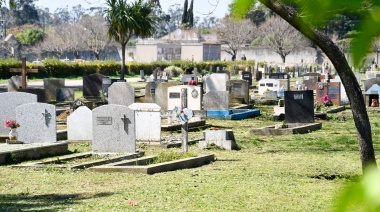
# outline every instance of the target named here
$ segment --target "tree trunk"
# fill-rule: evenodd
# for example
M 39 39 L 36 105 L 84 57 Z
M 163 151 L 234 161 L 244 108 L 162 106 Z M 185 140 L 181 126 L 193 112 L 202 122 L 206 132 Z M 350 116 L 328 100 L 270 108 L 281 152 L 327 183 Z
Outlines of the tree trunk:
M 285 65 L 286 55 L 282 55 L 281 53 L 280 57 L 281 55 L 282 61 L 284 63 Z
M 125 52 L 126 44 L 122 43 L 121 46 L 122 44 L 122 62 L 121 67 L 120 80 L 124 80 L 125 70 Z
M 364 173 L 371 167 L 377 167 L 372 141 L 371 128 L 362 92 L 354 74 L 348 64 L 343 53 L 340 50 L 326 35 L 314 29 L 302 20 L 301 15 L 297 14 L 297 12 L 285 6 L 280 2 L 276 0 L 261 0 L 259 1 L 286 20 L 290 24 L 312 41 L 326 54 L 336 69 L 340 77 L 347 94 L 351 107 L 355 125 L 357 129 L 358 141 L 361 162 L 362 164 L 362 169 Z

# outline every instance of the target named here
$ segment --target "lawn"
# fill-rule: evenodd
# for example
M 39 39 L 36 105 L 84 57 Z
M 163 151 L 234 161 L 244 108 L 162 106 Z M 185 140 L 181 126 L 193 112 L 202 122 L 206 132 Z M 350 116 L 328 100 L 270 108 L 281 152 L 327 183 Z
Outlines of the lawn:
M 115 173 L 97 173 L 86 170 L 75 171 L 55 169 L 53 166 L 43 170 L 17 169 L 7 166 L 0 166 L 0 211 L 116 211 L 329 211 L 333 210 L 340 190 L 352 182 L 357 181 L 361 171 L 355 128 L 350 110 L 329 116 L 329 121 L 316 120 L 323 123 L 322 129 L 309 134 L 282 136 L 252 136 L 247 132 L 251 128 L 264 126 L 276 123 L 270 119 L 272 107 L 261 106 L 263 115 L 257 118 L 239 121 L 227 121 L 207 120 L 208 124 L 220 129 L 228 128 L 233 130 L 240 149 L 236 151 L 226 151 L 217 149 L 199 150 L 196 145 L 190 146 L 189 151 L 196 153 L 214 153 L 217 159 L 212 164 L 197 168 L 150 175 Z M 379 130 L 380 114 L 376 109 L 369 112 L 373 129 L 373 137 L 376 155 L 380 154 Z M 138 148 L 148 155 L 157 154 L 163 151 L 182 151 L 179 149 L 163 150 L 142 146 Z M 70 150 L 80 152 L 90 150 L 92 145 L 86 143 L 70 145 Z M 191 132 L 189 137 L 200 137 L 202 132 Z M 345 116 L 346 122 L 339 121 L 338 116 Z

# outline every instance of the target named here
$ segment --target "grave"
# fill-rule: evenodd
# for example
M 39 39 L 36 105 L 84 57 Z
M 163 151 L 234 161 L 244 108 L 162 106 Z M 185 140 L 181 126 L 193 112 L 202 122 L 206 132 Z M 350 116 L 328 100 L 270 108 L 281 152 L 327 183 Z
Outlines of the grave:
M 341 88 L 340 82 L 332 82 L 328 83 L 317 83 L 316 98 L 316 100 L 317 104 L 322 105 L 324 104 L 324 100 L 323 99 L 325 95 L 328 95 L 334 105 L 339 106 L 341 105 L 341 92 L 340 88 Z
M 56 100 L 57 102 L 61 102 L 70 101 L 70 102 L 74 101 L 74 98 L 75 92 L 73 88 L 57 88 L 56 91 Z
M 155 91 L 155 103 L 161 107 L 161 110 L 168 110 L 168 91 L 169 87 L 175 86 L 178 85 L 178 82 L 174 82 L 163 82 L 158 85 Z
M 303 91 L 285 91 L 285 100 L 284 104 L 285 110 L 285 122 L 286 124 L 303 123 L 314 123 L 314 104 L 313 91 L 311 90 L 307 90 Z
M 134 110 L 135 119 L 136 137 L 137 142 L 161 142 L 161 123 L 160 108 L 157 104 L 151 103 L 134 103 L 129 106 L 130 109 Z M 147 123 L 149 126 L 148 128 Z
M 253 118 L 260 115 L 260 110 L 254 109 L 231 109 L 227 110 L 208 110 L 207 113 L 207 118 L 218 119 L 236 120 L 240 120 L 249 118 Z
M 227 91 L 209 91 L 204 95 L 203 102 L 203 109 L 207 111 L 208 110 L 228 110 L 229 108 L 229 92 Z
M 229 77 L 228 78 L 227 80 L 231 78 L 231 74 L 230 71 L 223 69 L 224 70 L 219 70 L 218 69 L 217 74 L 225 74 Z
M 20 126 L 17 130 L 18 135 L 17 140 L 25 143 L 53 143 L 57 141 L 56 116 L 56 109 L 55 105 L 48 104 L 44 103 L 31 103 L 25 104 L 16 107 L 16 119 Z
M 115 82 L 109 87 L 108 92 L 108 103 L 111 104 L 116 104 L 121 105 L 128 106 L 134 103 L 135 101 L 135 89 L 130 83 L 126 82 Z
M 205 78 L 205 83 L 202 83 L 205 85 L 205 89 L 206 93 L 210 92 L 211 91 L 226 91 L 226 83 L 229 78 L 227 77 L 229 76 L 223 73 L 218 73 L 220 74 L 212 74 L 209 76 Z
M 135 153 L 136 151 L 135 119 L 135 115 L 134 111 L 126 106 L 118 105 L 104 105 L 93 109 L 93 119 L 92 117 L 93 123 L 93 151 L 97 153 Z
M 12 68 L 11 67 L 10 72 L 20 72 L 22 76 L 22 89 L 26 89 L 27 87 L 27 78 L 26 74 L 29 73 L 38 73 L 38 69 L 27 69 L 26 66 L 26 59 L 24 56 L 22 59 L 22 67 L 20 68 Z
M 206 148 L 212 145 L 215 145 L 219 147 L 224 149 L 231 150 L 237 149 L 237 145 L 235 140 L 234 135 L 232 130 L 208 130 L 203 132 L 205 140 L 199 141 L 199 148 Z
M 380 86 L 377 84 L 373 84 L 365 93 L 365 102 L 367 107 L 378 107 L 378 105 L 376 106 L 372 106 L 373 101 L 376 100 L 379 104 L 380 96 Z
M 187 108 L 189 108 L 193 110 L 201 110 L 202 102 L 201 103 L 202 95 L 201 89 L 199 86 L 191 85 L 180 85 L 176 86 L 173 86 L 168 88 L 168 92 L 167 97 L 168 101 L 168 105 L 167 109 L 169 110 L 173 110 L 176 106 L 179 107 L 181 106 L 181 91 L 183 88 L 187 88 Z
M 100 96 L 100 91 L 102 91 L 102 83 L 104 78 L 108 78 L 106 76 L 96 73 L 94 74 L 93 74 L 86 76 L 83 77 L 83 96 L 86 98 L 99 98 Z
M 320 75 L 322 74 L 318 73 L 307 73 L 303 74 L 303 83 L 306 87 L 307 90 L 316 90 L 316 83 L 319 82 L 320 82 Z
M 7 91 L 10 92 L 17 92 L 18 90 L 18 89 L 22 88 L 22 77 L 20 76 L 12 76 L 12 77 L 8 79 L 8 87 Z
M 249 104 L 249 91 L 248 82 L 245 80 L 228 80 L 226 84 L 227 88 L 226 88 L 229 92 L 229 103 L 230 105 L 239 104 Z
M 372 78 L 365 80 L 364 85 L 364 92 L 365 92 L 369 89 L 375 84 L 376 84 L 380 85 L 380 78 Z
M 248 82 L 248 86 L 252 86 L 252 73 L 247 71 L 245 71 L 241 73 L 241 78 L 242 80 L 246 80 Z
M 22 92 L 6 92 L 4 93 L 0 93 L 0 121 L 3 125 L 4 124 L 6 120 L 16 120 L 16 107 L 24 104 L 33 103 L 37 102 L 37 97 L 35 94 L 31 94 Z M 6 128 L 2 125 L 0 128 L 0 134 L 8 134 L 10 130 Z
M 250 130 L 250 134 L 255 135 L 265 136 L 272 135 L 285 135 L 300 134 L 309 133 L 316 130 L 321 129 L 322 125 L 321 123 L 307 123 L 305 124 L 288 124 L 277 126 L 275 125 L 252 129 Z
M 339 82 L 340 84 L 340 102 L 343 103 L 349 103 L 349 101 L 347 95 L 347 94 L 339 76 L 335 77 L 335 78 L 330 80 L 331 83 L 335 82 Z
M 64 88 L 65 86 L 65 80 L 63 79 L 44 79 L 43 81 L 45 92 L 45 97 L 47 101 L 56 101 L 56 89 L 60 88 Z
M 93 137 L 92 136 L 92 112 L 88 107 L 84 106 L 81 106 L 78 108 L 72 113 L 67 117 L 67 136 L 68 141 L 92 141 Z
M 45 96 L 46 94 L 45 89 L 39 88 L 28 88 L 24 89 L 19 89 L 18 92 L 22 92 L 26 93 L 35 94 L 37 97 L 37 102 L 41 102 L 42 103 L 46 102 L 46 96 Z
M 105 78 L 103 78 L 102 81 L 102 90 L 106 95 L 107 97 L 109 92 L 108 90 L 110 86 L 114 83 L 119 81 L 122 82 L 122 80 L 118 79 L 114 79 L 107 77 Z M 124 81 L 125 83 L 125 80 Z
M 161 83 L 159 82 L 148 82 L 145 87 L 145 103 L 155 103 L 155 95 L 156 87 Z
M 258 93 L 259 95 L 263 95 L 266 91 L 274 91 L 278 92 L 280 89 L 280 84 L 279 80 L 275 79 L 262 79 L 264 80 L 260 80 L 259 83 Z

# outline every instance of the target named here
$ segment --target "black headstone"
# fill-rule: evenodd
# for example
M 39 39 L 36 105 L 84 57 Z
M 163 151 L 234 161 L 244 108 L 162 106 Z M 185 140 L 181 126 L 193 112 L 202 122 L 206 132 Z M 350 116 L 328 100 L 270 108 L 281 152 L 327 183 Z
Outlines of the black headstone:
M 252 84 L 252 73 L 250 72 L 242 72 L 242 79 L 248 81 L 248 85 L 251 86 Z
M 45 103 L 46 101 L 46 96 L 45 89 L 37 88 L 27 88 L 25 89 L 18 89 L 18 92 L 22 92 L 29 93 L 37 95 L 37 102 L 40 102 Z
M 103 81 L 102 80 L 107 77 L 103 75 L 95 73 L 96 74 L 93 74 L 86 76 L 83 77 L 83 96 L 86 97 L 100 97 L 100 92 L 102 89 L 102 85 Z
M 306 90 L 304 91 L 285 91 L 284 93 L 285 107 L 285 123 L 289 124 L 290 123 L 314 123 L 314 104 L 313 91 L 311 90 Z
M 72 88 L 57 88 L 56 91 L 56 100 L 57 102 L 70 101 L 74 101 L 74 89 Z

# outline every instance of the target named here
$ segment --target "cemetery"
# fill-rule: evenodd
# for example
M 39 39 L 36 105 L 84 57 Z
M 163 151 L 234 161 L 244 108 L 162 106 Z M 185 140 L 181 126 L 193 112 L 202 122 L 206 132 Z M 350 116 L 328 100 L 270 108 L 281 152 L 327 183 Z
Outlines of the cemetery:
M 77 175 L 96 173 L 101 175 L 112 172 L 117 179 L 129 178 L 137 174 L 157 176 L 161 179 L 166 173 L 198 175 L 206 176 L 220 172 L 219 169 L 224 167 L 241 173 L 238 167 L 234 168 L 235 160 L 250 162 L 250 156 L 241 153 L 246 151 L 274 171 L 279 164 L 263 156 L 272 151 L 290 151 L 291 155 L 281 154 L 275 157 L 280 157 L 291 163 L 302 158 L 291 146 L 296 146 L 310 157 L 314 151 L 333 149 L 343 150 L 356 148 L 354 126 L 345 127 L 352 118 L 352 114 L 344 99 L 340 82 L 335 80 L 321 85 L 322 80 L 314 80 L 314 86 L 296 86 L 307 76 L 309 81 L 313 74 L 293 78 L 288 75 L 269 73 L 266 80 L 252 81 L 249 86 L 249 79 L 243 80 L 244 71 L 238 75 L 226 74 L 227 70 L 212 74 L 196 75 L 168 78 L 163 81 L 161 76 L 168 76 L 157 71 L 157 77 L 152 74 L 151 81 L 129 78 L 124 81 L 113 80 L 106 75 L 94 74 L 83 77 L 83 81 L 74 86 L 66 86 L 71 82 L 64 79 L 44 79 L 39 86 L 27 85 L 25 89 L 43 90 L 47 92 L 33 93 L 26 92 L 18 86 L 8 92 L 0 93 L 0 106 L 3 112 L 0 117 L 4 122 L 9 119 L 17 121 L 18 127 L 14 128 L 15 134 L 11 140 L 8 128 L 1 128 L 0 159 L 1 168 L 11 173 L 17 173 L 23 170 L 33 175 L 51 170 L 53 177 L 60 172 Z M 342 165 L 348 159 L 340 155 L 338 161 L 345 169 L 334 171 L 332 162 L 324 161 L 324 153 L 315 160 L 324 162 L 325 166 L 321 167 L 324 171 L 317 171 L 310 168 L 300 168 L 295 171 L 308 179 L 327 178 L 353 172 L 358 165 L 350 167 Z M 378 107 L 370 104 L 379 97 L 375 81 L 372 85 L 366 80 L 364 84 L 371 87 L 363 94 L 369 108 Z M 325 106 L 323 102 L 326 95 L 332 100 L 332 106 Z M 278 115 L 282 115 L 283 119 L 274 119 L 273 112 Z M 274 142 L 275 146 L 267 146 L 266 141 Z M 281 86 L 282 89 L 269 90 L 268 88 Z M 313 180 L 316 187 L 323 182 Z M 370 115 L 374 118 L 379 115 L 374 111 Z M 241 178 L 243 182 L 252 183 L 251 181 Z M 175 157 L 180 152 L 186 153 L 181 156 Z M 260 170 L 253 166 L 252 172 Z M 208 184 L 214 185 L 210 180 L 205 180 Z M 311 195 L 308 201 L 315 202 Z M 264 92 L 260 89 L 264 81 Z M 165 160 L 157 163 L 159 157 Z M 200 83 L 194 86 L 193 81 Z M 355 164 L 352 158 L 350 164 Z M 291 164 L 281 164 L 286 167 Z M 271 103 L 278 102 L 277 106 Z M 321 112 L 325 118 L 321 118 Z

